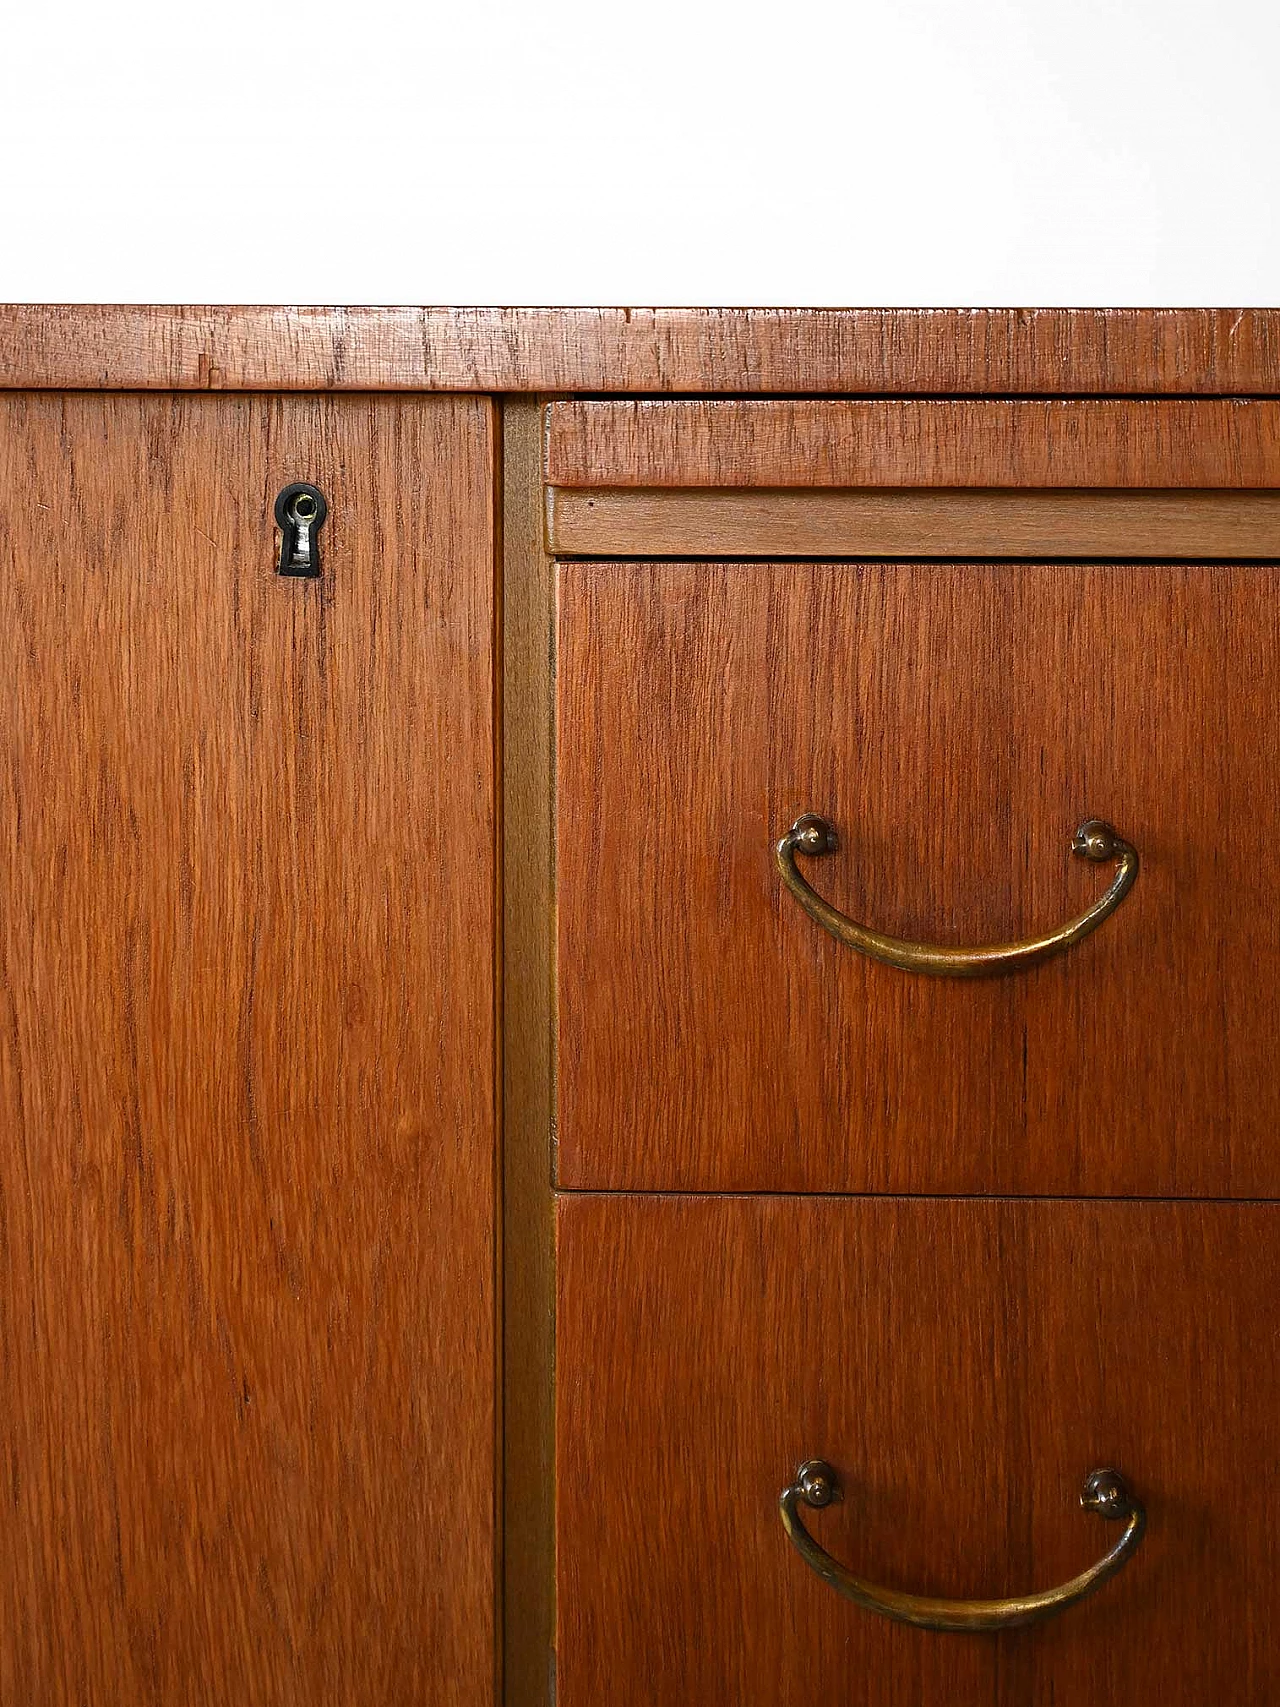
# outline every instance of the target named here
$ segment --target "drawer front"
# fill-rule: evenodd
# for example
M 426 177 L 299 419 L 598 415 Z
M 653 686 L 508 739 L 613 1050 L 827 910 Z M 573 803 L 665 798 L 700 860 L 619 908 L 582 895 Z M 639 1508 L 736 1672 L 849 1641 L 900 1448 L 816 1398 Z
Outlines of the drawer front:
M 1263 489 L 1280 487 L 1280 402 L 1273 400 L 1092 399 L 873 399 L 566 401 L 548 406 L 545 473 L 549 485 L 565 489 L 858 488 L 1156 488 Z
M 1280 1562 L 1280 1497 L 1273 1473 L 1277 1380 L 1273 1299 L 1280 1280 L 1280 1210 L 1265 1205 L 757 1199 L 673 1200 L 578 1196 L 559 1203 L 558 1402 L 558 1697 L 561 1706 L 669 1707 L 760 1700 L 777 1707 L 949 1707 L 953 1702 L 1070 1707 L 1271 1701 L 1280 1689 L 1280 1630 L 1271 1614 Z M 944 1636 L 897 1624 L 842 1597 L 816 1575 L 783 1533 L 777 1498 L 804 1459 L 833 1465 L 844 1499 L 802 1518 L 821 1548 L 872 1585 L 932 1596 L 1001 1598 L 1059 1586 L 1099 1561 L 1124 1528 L 1080 1509 L 1081 1483 L 1094 1467 L 1119 1468 L 1146 1509 L 1148 1528 L 1131 1556 L 1095 1595 L 1026 1629 Z
M 1280 616 L 1274 570 L 1242 565 L 607 563 L 560 566 L 558 669 L 559 1181 L 582 1188 L 1272 1196 L 1280 1185 L 1280 1087 L 1274 1051 L 1280 966 L 1276 708 L 1280 698 Z M 835 938 L 785 888 L 774 847 L 800 814 L 821 813 L 839 835 L 835 854 L 795 862 L 807 883 L 842 914 L 897 939 L 952 948 L 1052 934 L 1107 891 L 1115 866 L 1072 858 L 1073 832 L 1089 818 L 1108 819 L 1139 852 L 1138 882 L 1093 934 L 1042 964 L 980 978 L 934 977 L 880 963 Z
M 549 407 L 546 432 L 547 532 L 551 549 L 564 556 L 674 555 L 941 556 L 1269 559 L 1280 556 L 1280 407 L 1275 401 L 1096 399 L 1048 400 L 565 401 Z

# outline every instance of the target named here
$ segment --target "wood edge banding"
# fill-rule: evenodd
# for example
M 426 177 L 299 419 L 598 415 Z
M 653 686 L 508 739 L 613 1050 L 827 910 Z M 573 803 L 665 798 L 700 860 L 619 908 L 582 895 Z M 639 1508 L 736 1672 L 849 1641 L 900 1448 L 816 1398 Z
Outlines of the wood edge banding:
M 1280 559 L 1280 492 L 921 491 L 811 490 L 774 491 L 574 490 L 547 489 L 546 525 L 549 547 L 560 556 L 718 557 L 766 556 L 1125 558 L 1260 560 Z

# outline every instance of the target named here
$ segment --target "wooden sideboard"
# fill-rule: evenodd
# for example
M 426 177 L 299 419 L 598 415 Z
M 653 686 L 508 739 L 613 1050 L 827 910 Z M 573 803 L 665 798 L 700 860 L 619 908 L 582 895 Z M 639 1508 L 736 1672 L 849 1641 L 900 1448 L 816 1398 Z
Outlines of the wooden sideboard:
M 596 1707 L 793 1707 L 1266 1703 L 1280 1696 L 1280 1498 L 1274 1490 L 1280 1224 L 1277 868 L 1280 636 L 1280 310 L 801 311 L 166 308 L 0 307 L 3 934 L 0 938 L 0 1426 L 9 1514 L 0 1571 L 0 1702 L 30 1707 Z

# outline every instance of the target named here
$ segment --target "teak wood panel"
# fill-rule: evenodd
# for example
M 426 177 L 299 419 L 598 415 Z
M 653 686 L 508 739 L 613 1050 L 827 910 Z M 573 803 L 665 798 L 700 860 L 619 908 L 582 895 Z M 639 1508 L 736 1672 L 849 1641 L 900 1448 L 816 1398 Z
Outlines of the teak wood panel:
M 1274 1478 L 1280 1213 L 1274 1206 L 1206 1204 L 568 1198 L 559 1204 L 558 1397 L 559 1707 L 594 1707 L 603 1690 L 616 1707 L 686 1707 L 692 1702 L 767 1702 L 773 1707 L 992 1707 L 1255 1704 L 1280 1698 L 1280 1626 L 1273 1613 L 1280 1558 L 1280 1491 Z M 1047 1623 L 998 1636 L 927 1633 L 891 1624 L 840 1598 L 810 1571 L 782 1534 L 776 1500 L 802 1460 L 822 1456 L 838 1469 L 844 1502 L 808 1516 L 808 1527 L 835 1556 L 872 1581 L 919 1592 L 970 1597 L 1020 1594 L 1061 1583 L 1100 1557 L 1117 1532 L 1078 1506 L 1083 1477 L 1094 1467 L 1118 1466 L 1148 1509 L 1148 1531 L 1132 1561 L 1094 1597 Z
M 562 1185 L 598 1189 L 986 1192 L 1265 1196 L 1280 1193 L 1280 1080 L 1275 1045 L 1280 964 L 1280 795 L 1275 766 L 1280 698 L 1280 610 L 1274 570 L 1246 565 L 561 564 L 558 666 L 558 1157 Z M 1111 872 L 1070 857 L 1073 831 L 1090 816 L 1108 819 L 1139 848 L 1142 875 L 1118 911 L 1079 947 L 1031 971 L 971 981 L 927 978 L 873 963 L 831 937 L 782 889 L 773 846 L 805 810 L 835 823 L 841 851 L 803 864 L 808 881 L 840 911 L 891 935 L 956 944 L 1014 940 L 1066 923 L 1105 889 Z
M 503 1094 L 502 1292 L 504 1424 L 503 1432 L 502 1619 L 503 1700 L 512 1707 L 550 1707 L 547 1694 L 553 1656 L 553 1222 L 551 1148 L 554 1119 L 554 1064 L 550 1014 L 554 942 L 552 786 L 554 601 L 553 568 L 540 545 L 542 410 L 537 400 L 520 398 L 502 404 L 503 505 L 502 552 L 503 883 L 502 982 Z
M 1280 394 L 1280 309 L 797 309 L 196 306 L 0 304 L 0 387 L 212 389 L 551 391 L 666 393 L 1109 394 Z
M 822 400 L 573 401 L 548 406 L 546 469 L 549 483 L 568 488 L 866 487 L 1019 488 L 1264 488 L 1280 486 L 1280 403 L 1242 400 L 1129 400 L 826 399 Z
M 684 556 L 1137 557 L 1263 560 L 1280 559 L 1280 493 L 1231 491 L 935 490 L 680 490 L 676 489 L 547 489 L 547 548 L 562 556 Z
M 484 399 L 12 396 L 0 408 L 0 625 L 8 639 L 3 726 L 4 905 L 0 917 L 0 1175 L 5 1213 L 0 1420 L 9 1493 L 0 1571 L 0 1700 L 42 1707 L 297 1707 L 301 1703 L 491 1702 L 494 1676 L 494 851 L 492 406 Z M 274 573 L 273 498 L 296 478 L 318 482 L 330 503 L 318 582 Z

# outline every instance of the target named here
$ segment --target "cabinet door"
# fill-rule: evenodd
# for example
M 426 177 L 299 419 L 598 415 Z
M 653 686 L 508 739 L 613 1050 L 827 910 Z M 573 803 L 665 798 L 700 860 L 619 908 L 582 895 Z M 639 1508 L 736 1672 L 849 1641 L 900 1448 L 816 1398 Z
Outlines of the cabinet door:
M 691 1703 L 768 1703 L 770 1707 L 1111 1707 L 1270 1702 L 1280 1698 L 1280 1626 L 1273 1614 L 1280 1559 L 1280 1493 L 1274 1472 L 1278 1379 L 1274 1298 L 1280 1279 L 1280 1210 L 1270 1205 L 806 1198 L 696 1199 L 569 1195 L 559 1203 L 558 1398 L 558 1698 L 561 1707 L 687 1707 Z M 995 1634 L 909 1628 L 841 1597 L 788 1540 L 778 1500 L 804 1460 L 827 1459 L 844 1490 L 841 1503 L 802 1513 L 807 1530 L 836 1561 L 878 1589 L 952 1598 L 1013 1599 L 1061 1587 L 1106 1557 L 1128 1525 L 1080 1510 L 1081 1487 L 1093 1469 L 1119 1469 L 1146 1510 L 1146 1532 L 1111 1581 L 1049 1620 Z
M 767 563 L 586 562 L 560 566 L 558 680 L 559 1167 L 562 1185 L 595 1189 L 1001 1192 L 1268 1197 L 1280 1192 L 1280 1075 L 1276 1070 L 1280 854 L 1280 605 L 1273 566 L 1128 563 Z M 775 848 L 801 814 L 821 814 L 839 838 L 826 857 L 795 856 L 806 884 L 840 914 L 902 943 L 957 948 L 1049 938 L 1114 888 L 1120 866 L 1072 857 L 1078 825 L 1105 818 L 1137 848 L 1141 872 L 1110 915 L 1063 953 L 975 977 L 937 976 L 876 961 L 824 928 L 787 889 Z
M 0 752 L 3 888 L 0 909 L 0 1332 L 6 1519 L 0 1558 L 0 1701 L 37 1707 L 256 1707 L 490 1700 L 493 1650 L 493 1050 L 492 411 L 481 398 L 8 395 L 0 408 L 0 629 L 6 638 Z M 318 579 L 276 573 L 273 501 L 293 481 L 314 481 L 328 500 Z

